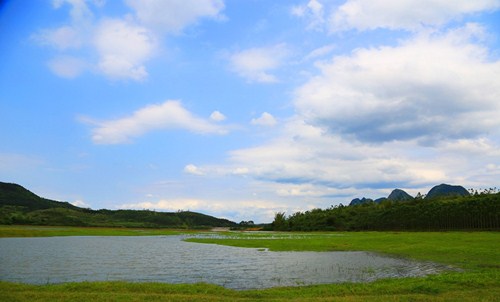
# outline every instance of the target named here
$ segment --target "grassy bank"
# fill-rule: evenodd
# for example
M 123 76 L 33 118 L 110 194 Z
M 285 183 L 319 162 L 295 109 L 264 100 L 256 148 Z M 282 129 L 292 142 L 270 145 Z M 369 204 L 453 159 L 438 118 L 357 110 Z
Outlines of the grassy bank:
M 384 280 L 366 284 L 339 284 L 289 288 L 279 288 L 264 290 L 238 291 L 229 290 L 218 286 L 207 284 L 179 285 L 152 283 L 142 284 L 134 283 L 112 282 L 75 283 L 39 286 L 4 283 L 0 282 L 0 301 L 7 301 L 173 301 L 498 301 L 499 290 L 497 286 L 489 282 L 481 282 L 470 276 L 465 278 L 451 275 L 416 279 Z
M 42 237 L 65 236 L 146 236 L 169 235 L 177 235 L 183 233 L 188 233 L 192 231 L 184 230 L 157 229 L 143 228 L 122 228 L 100 227 L 62 227 L 58 226 L 54 227 L 46 226 L 24 226 L 12 225 L 4 226 L 0 225 L 0 237 Z
M 188 241 L 247 247 L 264 247 L 278 251 L 292 250 L 301 251 L 366 250 L 449 264 L 461 268 L 462 272 L 450 272 L 421 278 L 389 279 L 368 283 L 350 283 L 244 291 L 235 291 L 208 284 L 179 285 L 151 283 L 97 282 L 37 286 L 0 282 L 0 301 L 190 301 L 497 301 L 500 294 L 500 253 L 498 247 L 500 240 L 500 233 L 487 232 L 411 233 L 385 232 L 354 232 L 350 233 L 225 233 L 213 238 L 193 238 Z M 130 235 L 143 234 L 148 231 L 166 236 L 171 231 L 153 230 L 123 230 Z M 96 235 L 97 229 L 90 229 L 76 228 L 72 231 L 81 235 Z M 106 232 L 111 235 L 126 235 L 114 229 Z M 8 228 L 1 227 L 0 236 L 5 232 Z M 52 234 L 62 231 L 53 229 Z M 101 235 L 106 235 L 103 229 Z

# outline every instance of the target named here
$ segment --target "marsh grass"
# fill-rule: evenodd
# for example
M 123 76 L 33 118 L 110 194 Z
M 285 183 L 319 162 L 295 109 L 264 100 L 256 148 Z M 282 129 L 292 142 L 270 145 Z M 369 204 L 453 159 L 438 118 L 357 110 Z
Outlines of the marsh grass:
M 349 283 L 277 288 L 262 290 L 235 291 L 211 284 L 183 284 L 179 285 L 154 283 L 98 282 L 71 283 L 40 286 L 0 282 L 0 301 L 148 301 L 497 301 L 500 296 L 500 233 L 490 232 L 361 232 L 339 233 L 237 233 L 229 232 L 215 235 L 211 233 L 187 235 L 187 241 L 267 249 L 275 251 L 346 251 L 350 250 L 375 252 L 446 264 L 460 269 L 460 271 L 452 271 L 420 278 L 385 279 L 367 283 Z M 46 228 L 36 229 L 22 228 L 18 231 L 13 227 L 0 227 L 0 236 L 23 235 L 34 234 L 38 236 L 75 235 L 164 235 L 186 233 L 182 231 L 82 228 Z

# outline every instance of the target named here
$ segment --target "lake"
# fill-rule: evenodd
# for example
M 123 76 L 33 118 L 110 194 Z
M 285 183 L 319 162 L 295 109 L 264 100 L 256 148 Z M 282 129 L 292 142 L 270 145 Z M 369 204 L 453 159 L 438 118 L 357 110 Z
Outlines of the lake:
M 442 271 L 445 267 L 429 262 L 420 262 L 385 256 L 367 252 L 273 252 L 261 249 L 241 248 L 207 244 L 184 242 L 182 236 L 132 236 L 115 237 L 84 236 L 78 237 L 0 238 L 0 280 L 36 284 L 88 281 L 115 281 L 185 283 L 193 283 L 202 282 L 215 284 L 234 289 L 250 289 L 346 282 L 367 282 L 382 278 L 422 276 Z

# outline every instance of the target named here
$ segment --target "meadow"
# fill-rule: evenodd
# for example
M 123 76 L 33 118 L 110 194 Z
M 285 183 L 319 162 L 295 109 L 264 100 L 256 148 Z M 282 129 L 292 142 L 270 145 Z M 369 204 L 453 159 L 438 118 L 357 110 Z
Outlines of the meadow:
M 329 232 L 315 233 L 235 232 L 220 233 L 194 232 L 188 241 L 204 243 L 256 248 L 267 248 L 274 251 L 370 251 L 421 260 L 433 261 L 453 266 L 455 269 L 441 274 L 418 278 L 386 279 L 368 283 L 346 283 L 258 290 L 236 291 L 209 284 L 185 284 L 179 285 L 154 283 L 98 282 L 69 283 L 52 285 L 31 285 L 0 282 L 0 301 L 193 301 L 391 301 L 497 301 L 500 294 L 500 233 L 496 232 Z M 96 235 L 102 236 L 111 235 L 164 235 L 186 233 L 175 230 L 96 228 L 37 227 L 2 226 L 0 230 L 0 237 Z
M 56 226 L 29 226 L 7 225 L 0 225 L 0 237 L 41 237 L 64 236 L 147 236 L 170 235 L 176 235 L 190 233 L 190 231 L 184 230 L 161 229 L 145 228 L 129 228 L 121 227 L 117 228 L 109 227 L 78 227 Z

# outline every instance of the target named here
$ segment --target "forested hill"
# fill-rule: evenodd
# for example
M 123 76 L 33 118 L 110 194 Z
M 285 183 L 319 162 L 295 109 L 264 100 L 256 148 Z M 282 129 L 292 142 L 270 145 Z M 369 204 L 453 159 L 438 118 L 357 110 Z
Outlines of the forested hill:
M 64 208 L 76 210 L 81 210 L 81 208 L 75 206 L 67 202 L 61 202 L 42 198 L 21 186 L 17 184 L 8 183 L 0 182 L 0 205 L 4 206 L 6 205 L 23 207 L 27 210 L 31 211 L 54 208 Z
M 327 209 L 315 209 L 304 212 L 297 212 L 288 216 L 284 213 L 277 213 L 271 226 L 273 230 L 291 231 L 380 230 L 500 230 L 500 193 L 494 188 L 471 194 L 459 186 L 440 185 L 433 188 L 425 197 L 419 194 L 415 199 L 400 190 L 388 198 L 381 198 L 374 201 L 366 198 L 354 199 L 349 206 L 333 206 Z
M 237 226 L 234 222 L 224 219 L 217 218 L 199 213 L 187 211 L 183 211 L 172 213 L 143 210 L 94 210 L 77 207 L 67 202 L 60 202 L 40 197 L 18 184 L 0 182 L 0 224 L 52 225 L 69 226 L 102 226 L 125 227 L 157 227 L 190 228 L 230 227 Z

